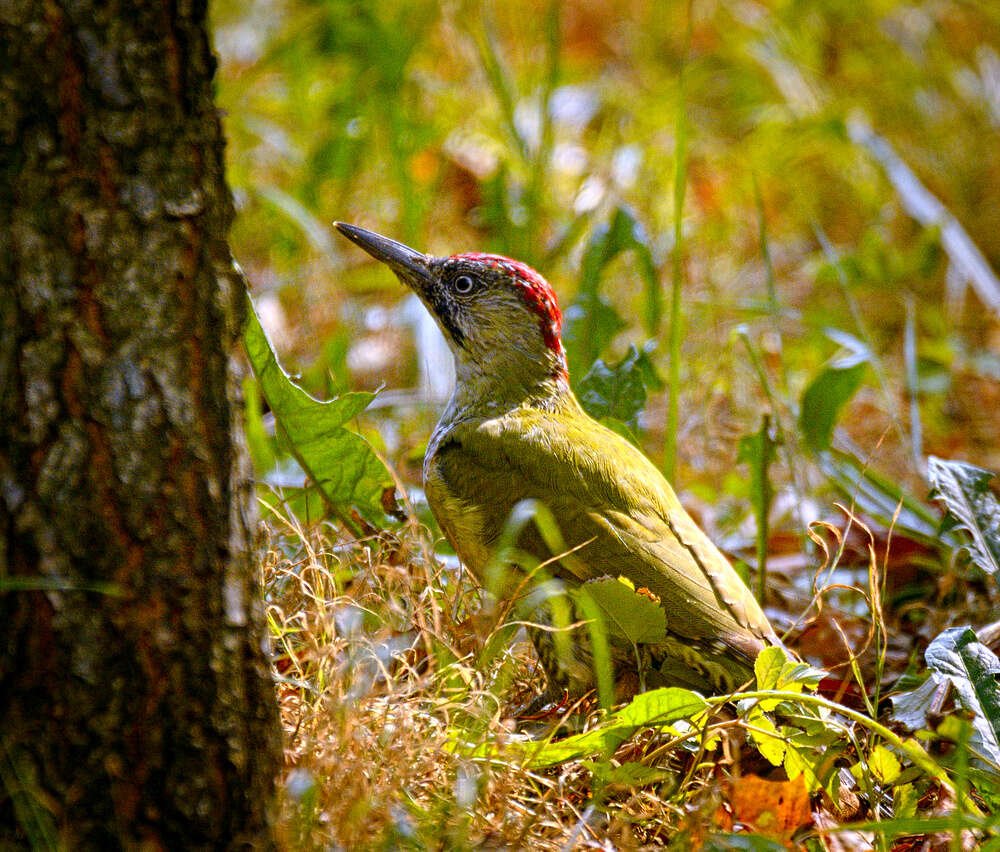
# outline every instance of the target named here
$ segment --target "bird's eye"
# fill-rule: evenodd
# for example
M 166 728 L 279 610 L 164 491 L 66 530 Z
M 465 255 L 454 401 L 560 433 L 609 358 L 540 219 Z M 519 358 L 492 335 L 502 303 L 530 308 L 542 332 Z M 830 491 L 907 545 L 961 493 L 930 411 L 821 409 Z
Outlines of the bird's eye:
M 467 294 L 472 292 L 475 283 L 471 276 L 465 275 L 461 275 L 454 280 L 453 285 L 454 291 L 459 294 Z

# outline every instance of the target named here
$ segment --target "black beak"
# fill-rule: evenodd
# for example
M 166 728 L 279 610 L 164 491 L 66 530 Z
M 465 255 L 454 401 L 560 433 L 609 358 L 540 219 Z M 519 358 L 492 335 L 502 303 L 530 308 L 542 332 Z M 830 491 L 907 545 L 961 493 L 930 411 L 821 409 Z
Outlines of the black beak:
M 389 266 L 409 286 L 420 285 L 424 287 L 431 282 L 428 257 L 396 241 L 365 229 L 340 222 L 334 222 L 334 226 L 346 237 L 375 258 Z

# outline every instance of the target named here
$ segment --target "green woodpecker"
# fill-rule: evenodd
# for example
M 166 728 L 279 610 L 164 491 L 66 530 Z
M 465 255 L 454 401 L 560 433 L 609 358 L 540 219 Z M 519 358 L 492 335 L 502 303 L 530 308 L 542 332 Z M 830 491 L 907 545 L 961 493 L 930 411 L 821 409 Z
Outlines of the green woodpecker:
M 522 526 L 517 545 L 545 564 L 545 570 L 570 590 L 609 578 L 620 579 L 664 610 L 666 631 L 656 630 L 654 643 L 632 643 L 609 629 L 607 634 L 616 681 L 644 686 L 678 685 L 710 692 L 728 692 L 753 677 L 753 662 L 763 646 L 780 642 L 756 600 L 726 559 L 688 515 L 663 475 L 637 448 L 586 414 L 571 389 L 560 335 L 562 319 L 553 290 L 541 275 L 522 263 L 498 255 L 470 253 L 441 257 L 427 256 L 400 243 L 356 226 L 334 223 L 342 234 L 388 267 L 417 294 L 438 323 L 455 358 L 456 388 L 428 444 L 423 469 L 425 489 L 432 512 L 463 563 L 482 583 L 514 506 L 528 499 L 545 505 L 557 523 L 566 551 L 554 553 L 535 524 Z M 572 643 L 555 643 L 552 628 L 530 630 L 553 695 L 565 690 L 577 697 L 596 683 L 586 627 L 574 630 Z M 540 605 L 534 620 L 551 624 L 551 608 Z

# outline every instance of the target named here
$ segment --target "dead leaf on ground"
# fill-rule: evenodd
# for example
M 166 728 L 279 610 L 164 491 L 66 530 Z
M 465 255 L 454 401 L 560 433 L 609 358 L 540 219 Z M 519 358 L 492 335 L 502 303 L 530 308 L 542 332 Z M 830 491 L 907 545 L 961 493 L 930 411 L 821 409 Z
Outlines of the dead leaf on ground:
M 778 840 L 792 848 L 791 838 L 798 829 L 812 823 L 812 815 L 808 793 L 802 777 L 787 781 L 770 781 L 755 775 L 748 775 L 729 783 L 727 807 L 720 807 L 715 818 L 723 829 L 730 830 L 738 823 L 759 834 Z

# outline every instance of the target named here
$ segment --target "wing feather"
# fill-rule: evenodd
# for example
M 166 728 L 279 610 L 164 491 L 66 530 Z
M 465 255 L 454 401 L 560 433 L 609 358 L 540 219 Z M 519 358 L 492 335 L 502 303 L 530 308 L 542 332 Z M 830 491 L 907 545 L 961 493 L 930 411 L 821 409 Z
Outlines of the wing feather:
M 638 588 L 646 587 L 661 599 L 671 633 L 694 640 L 717 639 L 751 660 L 764 644 L 779 641 L 756 601 L 722 554 L 685 512 L 672 489 L 652 463 L 627 441 L 579 411 L 572 416 L 525 406 L 493 419 L 464 422 L 453 427 L 428 462 L 424 477 L 428 496 L 445 531 L 458 547 L 457 536 L 451 531 L 471 509 L 480 520 L 481 552 L 488 552 L 500 534 L 514 504 L 530 497 L 545 502 L 558 522 L 567 547 L 583 545 L 561 569 L 567 579 L 577 581 L 604 575 L 624 576 Z M 521 544 L 541 558 L 551 557 L 535 530 Z M 458 552 L 476 574 L 486 566 L 476 564 L 477 556 Z M 584 578 L 567 566 L 573 561 L 583 565 Z

